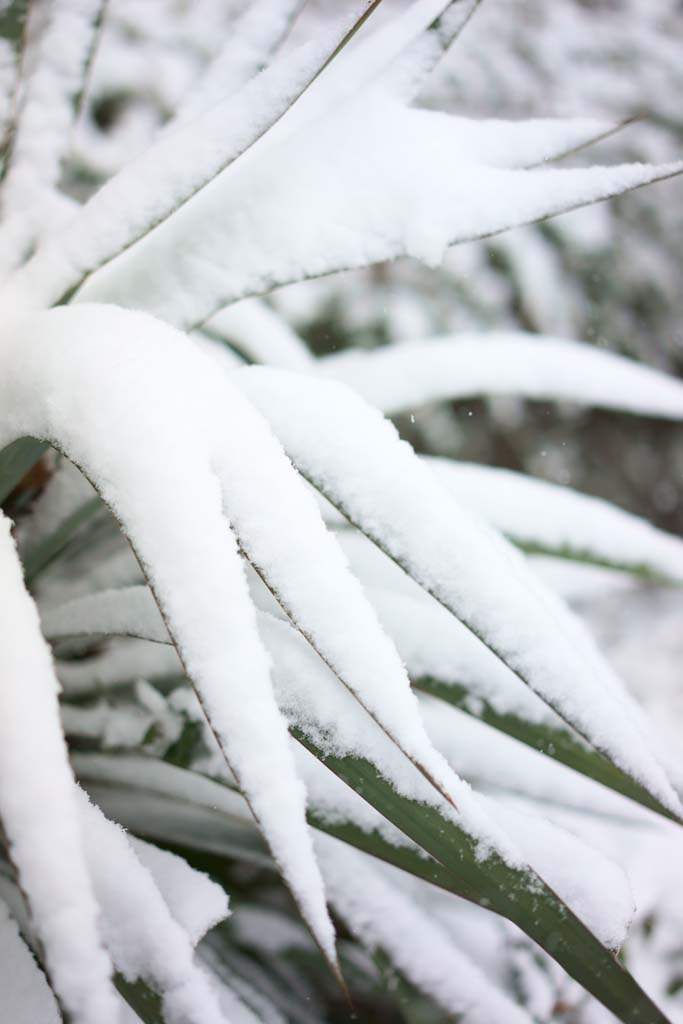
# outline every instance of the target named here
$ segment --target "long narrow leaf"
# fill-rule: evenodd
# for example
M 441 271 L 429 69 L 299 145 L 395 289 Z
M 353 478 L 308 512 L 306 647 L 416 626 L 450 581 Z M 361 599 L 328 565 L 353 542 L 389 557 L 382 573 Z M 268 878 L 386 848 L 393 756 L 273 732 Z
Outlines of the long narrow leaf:
M 267 417 L 300 471 L 369 538 L 406 570 L 421 585 L 456 616 L 577 731 L 679 817 L 680 805 L 607 665 L 577 623 L 526 568 L 518 555 L 468 516 L 440 486 L 388 423 L 351 393 L 335 384 L 322 385 L 283 372 L 254 367 L 237 372 L 242 387 Z

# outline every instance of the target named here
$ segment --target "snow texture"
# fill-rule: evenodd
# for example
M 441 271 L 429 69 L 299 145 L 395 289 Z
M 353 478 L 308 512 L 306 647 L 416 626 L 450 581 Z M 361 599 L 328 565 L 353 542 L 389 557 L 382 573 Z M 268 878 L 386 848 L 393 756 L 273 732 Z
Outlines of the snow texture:
M 429 465 L 461 502 L 515 542 L 528 548 L 579 560 L 583 559 L 607 565 L 649 572 L 658 577 L 683 582 L 683 540 L 654 527 L 650 523 L 603 500 L 579 493 L 569 488 L 506 470 L 462 463 L 444 459 L 430 458 Z
M 474 962 L 458 949 L 442 926 L 390 881 L 389 871 L 380 869 L 369 858 L 328 836 L 317 836 L 316 842 L 332 904 L 354 935 L 372 950 L 382 949 L 402 974 L 418 988 L 427 993 L 446 1013 L 455 1015 L 466 1024 L 498 1024 L 503 1020 L 516 1024 L 532 1024 L 529 1015 L 484 976 Z
M 234 460 L 244 459 L 238 477 L 245 480 L 257 454 L 245 435 L 240 446 L 245 419 L 258 420 L 245 401 L 186 338 L 147 317 L 109 308 L 80 307 L 30 315 L 2 325 L 0 404 L 5 415 L 0 428 L 0 447 L 22 435 L 44 437 L 66 452 L 95 484 L 124 527 L 152 584 L 189 675 L 195 683 L 212 726 L 308 922 L 329 957 L 334 960 L 334 938 L 305 820 L 304 791 L 295 774 L 286 727 L 273 698 L 269 674 L 269 659 L 261 644 L 235 539 L 223 514 L 224 498 L 215 470 L 217 430 L 232 447 Z M 171 463 L 166 456 L 171 444 L 175 456 Z
M 530 865 L 603 943 L 613 949 L 621 948 L 634 913 L 633 898 L 623 871 L 614 863 L 544 817 L 538 805 L 527 807 L 525 812 L 499 799 L 487 798 L 485 805 L 491 817 L 501 824 L 519 847 Z M 556 765 L 548 766 L 542 755 L 522 748 L 516 743 L 432 698 L 422 698 L 421 705 L 431 738 L 457 771 L 475 784 L 481 784 L 484 774 L 490 783 L 504 790 L 515 784 L 532 792 L 540 787 L 536 777 L 546 771 L 554 783 L 559 783 L 554 799 L 560 800 L 562 791 L 572 793 L 573 773 Z M 590 798 L 583 805 L 584 810 L 591 806 L 598 813 L 610 806 L 619 806 L 619 800 L 600 800 L 600 790 L 595 801 L 591 800 L 591 784 L 578 779 L 573 787 L 574 801 L 579 793 Z M 553 785 L 548 779 L 547 790 Z
M 43 196 L 58 184 L 62 160 L 68 147 L 75 115 L 75 103 L 83 82 L 86 67 L 93 44 L 97 19 L 103 5 L 102 0 L 51 0 L 45 24 L 35 45 L 33 64 L 21 85 L 18 100 L 18 113 L 6 177 L 3 183 L 2 205 L 6 220 L 0 238 L 0 266 L 3 271 L 9 269 L 21 259 L 39 231 L 45 228 Z
M 302 0 L 257 0 L 249 5 L 233 26 L 225 42 L 182 102 L 176 115 L 170 123 L 169 128 L 175 127 L 182 122 L 187 122 L 234 93 L 265 66 L 290 27 L 293 20 L 302 4 Z
M 120 827 L 106 819 L 100 810 L 81 791 L 79 807 L 86 851 L 102 915 L 102 926 L 106 944 L 118 969 L 130 981 L 143 976 L 160 989 L 163 1002 L 163 1011 L 169 1024 L 227 1024 L 208 976 L 194 961 L 192 943 L 188 935 L 172 915 L 148 867 L 139 860 L 126 835 Z M 159 871 L 158 858 L 154 867 Z
M 393 426 L 342 385 L 310 380 L 279 370 L 254 367 L 239 371 L 235 379 L 269 420 L 300 471 L 417 581 L 471 629 L 537 693 L 580 732 L 675 813 L 680 813 L 680 803 L 609 671 L 574 620 L 528 570 L 521 556 L 498 536 L 470 517 L 399 438 Z
M 0 1014 L 3 1020 L 16 1024 L 61 1024 L 62 1019 L 56 1002 L 44 976 L 20 935 L 16 924 L 9 914 L 6 904 L 0 899 Z
M 293 281 L 409 255 L 436 266 L 449 245 L 484 236 L 572 209 L 679 172 L 680 164 L 560 170 L 523 170 L 497 166 L 499 159 L 477 160 L 467 153 L 461 121 L 433 111 L 405 108 L 383 93 L 373 93 L 344 103 L 275 145 L 260 146 L 215 179 L 158 228 L 87 281 L 78 296 L 84 301 L 108 301 L 144 309 L 182 327 L 196 326 L 227 303 Z M 40 252 L 8 289 L 15 303 L 45 301 L 49 298 L 42 285 L 70 261 L 56 248 L 53 259 Z M 550 145 L 540 148 L 538 127 L 532 132 L 521 130 L 522 142 L 508 146 L 505 160 L 514 167 L 552 154 Z M 80 229 L 73 242 L 80 249 L 83 243 Z
M 535 335 L 492 333 L 484 335 L 456 335 L 394 345 L 371 352 L 351 351 L 327 357 L 319 363 L 326 374 L 347 384 L 386 413 L 394 413 L 435 401 L 478 397 L 482 395 L 509 394 L 539 400 L 561 400 L 676 420 L 683 419 L 683 384 L 672 377 L 615 354 L 597 349 L 593 346 Z
M 33 308 L 53 305 L 80 285 L 84 277 L 126 249 L 167 218 L 228 167 L 279 119 L 310 83 L 370 1 L 353 5 L 330 36 L 321 42 L 308 43 L 275 61 L 237 94 L 215 104 L 191 121 L 163 134 L 145 152 L 108 180 L 59 232 L 44 240 L 36 253 L 7 285 L 16 303 Z
M 10 533 L 9 521 L 0 517 L 0 574 L 4 594 L 0 607 L 0 815 L 22 889 L 27 896 L 35 929 L 44 947 L 47 967 L 55 989 L 77 1024 L 117 1024 L 117 1006 L 110 982 L 111 964 L 100 943 L 97 925 L 98 912 L 84 855 L 77 806 L 77 792 L 60 727 L 57 698 L 58 688 L 48 647 L 41 636 L 37 611 L 23 584 L 19 562 Z

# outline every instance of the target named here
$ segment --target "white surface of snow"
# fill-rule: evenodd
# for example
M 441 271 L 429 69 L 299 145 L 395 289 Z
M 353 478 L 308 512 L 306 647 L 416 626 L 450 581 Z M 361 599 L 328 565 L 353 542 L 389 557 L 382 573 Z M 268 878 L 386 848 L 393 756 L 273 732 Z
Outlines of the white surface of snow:
M 388 875 L 368 858 L 331 837 L 317 835 L 316 842 L 332 904 L 351 930 L 371 951 L 382 949 L 406 978 L 433 998 L 446 1013 L 455 1015 L 466 1024 L 497 1024 L 504 1020 L 516 1024 L 530 1024 L 531 1017 L 485 977 L 474 962 L 458 949 L 438 922 L 390 881 Z
M 181 857 L 135 837 L 131 837 L 130 842 L 138 859 L 151 873 L 157 886 L 173 917 L 187 934 L 192 946 L 196 946 L 208 931 L 228 916 L 228 898 L 224 890 L 207 875 L 193 868 Z
M 97 924 L 97 909 L 84 854 L 76 800 L 77 794 L 60 726 L 57 698 L 58 688 L 49 650 L 41 636 L 37 611 L 23 584 L 19 562 L 10 533 L 10 521 L 0 517 L 0 576 L 4 593 L 0 606 L 0 813 L 22 889 L 27 896 L 37 934 L 44 946 L 47 966 L 56 990 L 78 1024 L 91 1024 L 93 1020 L 114 1024 L 119 1019 L 110 980 L 111 964 L 100 943 Z
M 124 831 L 114 823 L 107 820 L 99 809 L 81 791 L 79 808 L 86 851 L 102 915 L 102 925 L 105 941 L 117 967 L 129 981 L 142 977 L 159 986 L 163 999 L 163 1009 L 171 1024 L 227 1024 L 208 976 L 194 961 L 192 943 L 188 935 L 171 913 L 148 867 L 139 860 Z M 160 870 L 157 858 L 155 870 Z
M 415 580 L 442 602 L 563 717 L 674 811 L 679 814 L 680 804 L 625 700 L 621 698 L 609 670 L 583 632 L 554 596 L 546 593 L 517 552 L 463 510 L 381 416 L 340 384 L 309 380 L 280 370 L 251 367 L 235 375 L 240 385 L 269 420 L 297 467 L 385 551 L 405 566 Z
M 18 927 L 10 915 L 5 903 L 0 899 L 0 1014 L 3 1020 L 17 1024 L 61 1024 L 62 1019 L 57 1004 L 44 975 L 20 935 Z
M 351 351 L 327 357 L 318 364 L 324 373 L 347 384 L 387 414 L 437 401 L 501 394 L 537 399 L 562 400 L 677 420 L 683 418 L 683 384 L 674 378 L 618 355 L 584 344 L 534 335 L 491 333 L 484 335 L 460 335 L 394 345 L 371 352 Z
M 462 141 L 462 126 L 444 114 L 404 107 L 380 93 L 371 93 L 326 114 L 276 145 L 261 146 L 215 179 L 148 236 L 90 278 L 78 294 L 83 301 L 108 301 L 144 309 L 182 327 L 196 326 L 227 303 L 296 280 L 410 255 L 436 266 L 450 244 L 481 237 L 578 207 L 681 171 L 678 164 L 655 167 L 640 165 L 564 170 L 526 170 L 502 168 L 470 157 Z M 7 290 L 14 302 L 40 302 L 44 284 L 66 265 L 60 242 L 52 257 L 39 253 Z M 111 212 L 107 210 L 103 228 L 109 233 Z M 74 235 L 74 246 L 82 246 L 80 232 Z
M 26 316 L 6 325 L 0 340 L 0 404 L 4 412 L 0 440 L 2 446 L 18 436 L 37 436 L 52 440 L 93 480 L 122 523 L 149 577 L 187 669 L 201 696 L 206 713 L 307 919 L 330 958 L 334 958 L 334 938 L 305 820 L 303 787 L 296 777 L 287 731 L 272 694 L 268 657 L 261 643 L 236 542 L 225 517 L 220 484 L 211 462 L 217 457 L 215 431 L 231 414 L 231 387 L 188 339 L 150 318 L 120 310 L 80 306 Z M 233 432 L 222 439 L 233 445 L 241 429 L 240 413 L 250 408 L 234 390 Z M 242 444 L 233 454 L 244 459 L 240 473 L 243 477 L 253 456 Z M 169 443 L 175 458 L 166 459 Z
M 513 541 L 549 553 L 648 571 L 664 578 L 683 582 L 683 540 L 654 527 L 648 522 L 605 501 L 568 488 L 507 470 L 463 463 L 446 459 L 430 458 L 427 463 L 463 505 L 470 508 Z

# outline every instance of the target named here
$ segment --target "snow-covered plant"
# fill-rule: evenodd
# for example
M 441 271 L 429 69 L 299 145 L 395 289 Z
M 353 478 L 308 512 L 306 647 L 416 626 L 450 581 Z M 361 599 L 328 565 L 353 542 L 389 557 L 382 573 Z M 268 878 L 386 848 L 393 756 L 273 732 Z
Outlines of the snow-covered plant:
M 503 392 L 682 419 L 683 387 L 674 379 L 576 343 L 518 335 L 441 337 L 373 353 L 346 353 L 317 360 L 259 296 L 279 286 L 407 255 L 436 266 L 449 246 L 531 223 L 681 173 L 681 163 L 557 169 L 550 162 L 605 136 L 617 126 L 596 120 L 473 121 L 420 106 L 422 84 L 479 6 L 474 0 L 419 0 L 398 12 L 376 0 L 338 5 L 332 18 L 303 12 L 297 0 L 192 4 L 174 21 L 163 2 L 55 0 L 31 4 L 20 32 L 19 4 L 5 5 L 0 327 L 0 576 L 0 927 L 3 1012 L 16 1023 L 299 1021 L 339 1020 L 345 987 L 356 1007 L 404 1006 L 407 1018 L 485 1022 L 598 1018 L 600 1003 L 625 1023 L 669 1021 L 618 958 L 634 909 L 621 868 L 546 813 L 548 804 L 670 837 L 681 824 L 680 771 L 574 614 L 531 568 L 524 549 L 675 584 L 683 579 L 683 544 L 614 507 L 556 488 L 477 467 L 419 458 L 383 415 L 444 398 Z M 183 91 L 134 147 L 129 127 L 107 148 L 86 123 L 96 104 L 100 61 L 125 97 L 181 79 Z M 197 67 L 178 60 L 178 35 L 194 41 Z M 538 963 L 547 987 L 530 993 L 528 963 Z

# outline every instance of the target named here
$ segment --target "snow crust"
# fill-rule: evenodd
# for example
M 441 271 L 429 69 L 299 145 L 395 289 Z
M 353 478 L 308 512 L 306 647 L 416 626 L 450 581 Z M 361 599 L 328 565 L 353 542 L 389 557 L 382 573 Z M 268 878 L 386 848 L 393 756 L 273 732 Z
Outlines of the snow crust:
M 439 400 L 467 398 L 487 394 L 512 394 L 534 399 L 563 400 L 677 420 L 683 418 L 683 384 L 672 377 L 618 355 L 584 344 L 536 335 L 494 332 L 484 335 L 456 335 L 399 344 L 370 352 L 350 351 L 326 357 L 318 365 L 326 375 L 344 382 L 385 412 L 392 413 Z
M 84 277 L 138 241 L 156 225 L 161 223 L 231 164 L 279 119 L 309 84 L 368 3 L 355 3 L 332 33 L 321 42 L 312 41 L 281 57 L 244 86 L 236 96 L 228 96 L 189 121 L 165 132 L 140 155 L 107 181 L 59 232 L 47 237 L 30 260 L 7 286 L 16 304 L 33 308 L 52 305 L 80 285 Z

